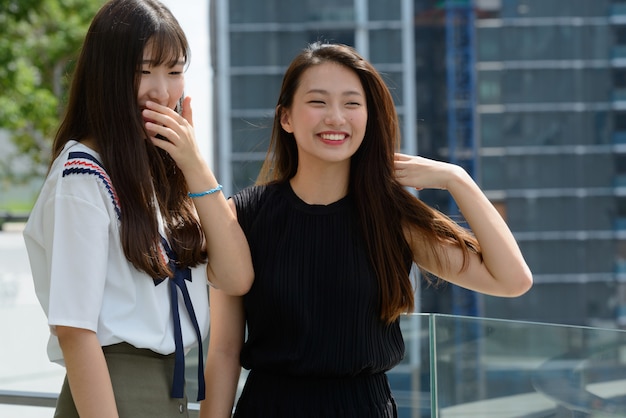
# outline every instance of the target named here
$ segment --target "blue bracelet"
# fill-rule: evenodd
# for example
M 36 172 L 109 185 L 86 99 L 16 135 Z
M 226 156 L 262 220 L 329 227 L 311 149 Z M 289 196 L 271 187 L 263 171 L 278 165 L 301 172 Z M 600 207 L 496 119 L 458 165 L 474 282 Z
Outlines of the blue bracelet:
M 210 195 L 220 191 L 224 188 L 223 187 L 220 183 L 216 187 L 208 190 L 196 193 L 192 193 L 190 192 L 189 191 L 188 196 L 192 198 L 196 198 L 201 197 L 206 195 Z

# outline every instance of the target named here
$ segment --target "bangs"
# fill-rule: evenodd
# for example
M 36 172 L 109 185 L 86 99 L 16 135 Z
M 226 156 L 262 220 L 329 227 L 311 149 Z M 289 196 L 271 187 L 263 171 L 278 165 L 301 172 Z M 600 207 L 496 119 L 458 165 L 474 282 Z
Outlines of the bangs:
M 175 31 L 166 30 L 170 28 L 163 28 L 152 35 L 146 44 L 146 48 L 150 48 L 150 61 L 153 66 L 165 65 L 169 67 L 173 67 L 179 64 L 182 58 L 186 68 L 189 63 L 189 48 L 185 37 Z

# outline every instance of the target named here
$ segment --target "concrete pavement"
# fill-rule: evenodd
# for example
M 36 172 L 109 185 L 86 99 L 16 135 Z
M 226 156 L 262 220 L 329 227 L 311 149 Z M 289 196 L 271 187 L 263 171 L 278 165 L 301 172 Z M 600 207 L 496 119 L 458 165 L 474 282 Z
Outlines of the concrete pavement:
M 9 228 L 8 232 L 0 232 L 0 335 L 2 339 L 0 346 L 0 390 L 35 392 L 49 392 L 56 393 L 60 388 L 65 373 L 64 368 L 48 361 L 46 353 L 46 345 L 48 337 L 48 329 L 45 317 L 35 297 L 27 255 L 20 228 Z M 18 417 L 23 418 L 43 418 L 52 416 L 52 409 L 39 407 L 19 407 L 0 404 L 0 416 L 8 418 Z

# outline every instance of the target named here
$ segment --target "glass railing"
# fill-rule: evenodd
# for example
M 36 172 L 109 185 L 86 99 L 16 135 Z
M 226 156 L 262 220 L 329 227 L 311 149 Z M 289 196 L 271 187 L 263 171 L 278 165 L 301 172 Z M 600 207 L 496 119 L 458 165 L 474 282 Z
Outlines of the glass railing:
M 387 373 L 397 404 L 400 418 L 523 417 L 626 417 L 626 331 L 617 330 L 430 314 L 416 314 L 402 317 L 401 324 L 406 344 L 406 354 L 403 362 Z M 0 390 L 0 416 L 50 417 L 55 394 L 4 390 Z M 4 415 L 2 407 L 19 408 L 20 414 Z M 194 415 L 198 408 L 198 404 L 191 404 L 190 409 Z
M 400 417 L 440 417 L 444 418 L 481 417 L 626 417 L 626 331 L 615 330 L 443 315 L 414 315 L 403 319 L 403 328 L 407 346 L 407 355 L 404 363 L 390 372 L 390 379 L 398 399 Z

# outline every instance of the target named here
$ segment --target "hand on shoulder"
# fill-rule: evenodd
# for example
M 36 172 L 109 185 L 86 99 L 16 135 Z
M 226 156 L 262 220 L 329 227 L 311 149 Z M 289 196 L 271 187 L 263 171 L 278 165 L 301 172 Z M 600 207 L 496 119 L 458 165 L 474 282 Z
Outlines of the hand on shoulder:
M 411 187 L 419 190 L 424 189 L 441 189 L 448 190 L 453 182 L 472 182 L 471 178 L 463 168 L 457 165 L 449 163 L 418 156 L 412 156 L 396 152 L 394 160 L 395 174 L 397 180 L 404 186 Z

